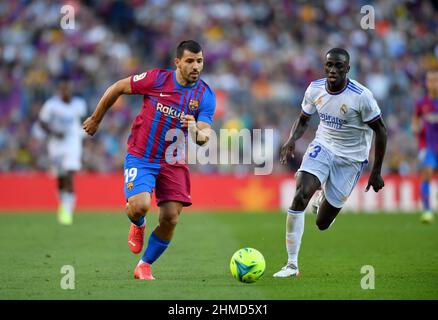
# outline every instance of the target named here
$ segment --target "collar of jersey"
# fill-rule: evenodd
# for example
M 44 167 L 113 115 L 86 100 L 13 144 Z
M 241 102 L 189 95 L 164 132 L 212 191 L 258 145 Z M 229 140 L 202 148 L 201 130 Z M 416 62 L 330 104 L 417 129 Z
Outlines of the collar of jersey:
M 179 83 L 176 78 L 176 71 L 173 71 L 173 79 L 176 86 L 181 88 L 186 89 L 194 88 L 197 84 L 199 80 L 199 79 L 191 86 L 184 86 Z
M 328 94 L 332 95 L 336 95 L 340 94 L 347 89 L 348 86 L 350 82 L 349 78 L 347 78 L 347 82 L 344 88 L 341 90 L 337 92 L 330 92 L 327 88 L 327 81 L 325 84 L 325 89 Z

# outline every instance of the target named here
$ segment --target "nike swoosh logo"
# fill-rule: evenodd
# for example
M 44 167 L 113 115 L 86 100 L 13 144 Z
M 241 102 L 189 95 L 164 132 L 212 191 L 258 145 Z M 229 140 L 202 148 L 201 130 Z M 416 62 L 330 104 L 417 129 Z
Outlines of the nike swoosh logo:
M 134 248 L 136 245 L 136 244 L 130 240 L 130 241 L 127 242 L 132 245 Z
M 171 95 L 167 94 L 160 93 L 160 97 L 167 97 Z

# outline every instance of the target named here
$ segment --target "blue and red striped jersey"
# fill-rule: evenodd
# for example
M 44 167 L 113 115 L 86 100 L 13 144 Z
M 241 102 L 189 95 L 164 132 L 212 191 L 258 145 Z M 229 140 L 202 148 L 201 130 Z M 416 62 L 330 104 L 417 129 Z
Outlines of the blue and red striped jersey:
M 143 95 L 143 104 L 141 110 L 133 122 L 130 135 L 128 139 L 128 152 L 136 156 L 146 158 L 149 162 L 159 163 L 165 161 L 165 152 L 167 148 L 174 141 L 166 141 L 166 133 L 171 129 L 181 129 L 180 119 L 185 115 L 194 115 L 196 121 L 201 121 L 212 125 L 214 112 L 216 107 L 216 99 L 214 91 L 200 78 L 194 85 L 189 87 L 183 86 L 178 83 L 176 79 L 176 74 L 175 70 L 153 69 L 138 75 L 131 76 L 131 89 L 133 94 L 139 94 Z M 184 129 L 186 135 L 188 129 Z
M 436 154 L 438 154 L 438 99 L 432 99 L 426 95 L 425 97 L 418 101 L 415 108 L 415 115 L 422 119 L 422 132 L 424 141 L 422 146 L 419 140 L 420 147 L 425 147 L 430 150 Z

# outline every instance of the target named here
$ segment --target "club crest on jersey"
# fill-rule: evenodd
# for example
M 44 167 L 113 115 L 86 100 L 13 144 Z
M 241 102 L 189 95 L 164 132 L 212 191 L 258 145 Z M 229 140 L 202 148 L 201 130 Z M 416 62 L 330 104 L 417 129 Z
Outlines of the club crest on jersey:
M 128 182 L 127 184 L 127 188 L 128 190 L 132 190 L 134 186 L 133 182 Z
M 316 105 L 322 106 L 322 97 L 320 97 L 314 102 L 315 104 Z
M 340 106 L 340 113 L 342 114 L 346 114 L 348 112 L 348 108 L 345 104 L 342 104 L 341 108 Z
M 190 110 L 192 110 L 193 111 L 198 109 L 199 105 L 198 101 L 196 100 L 191 100 L 193 99 L 189 100 L 189 106 Z

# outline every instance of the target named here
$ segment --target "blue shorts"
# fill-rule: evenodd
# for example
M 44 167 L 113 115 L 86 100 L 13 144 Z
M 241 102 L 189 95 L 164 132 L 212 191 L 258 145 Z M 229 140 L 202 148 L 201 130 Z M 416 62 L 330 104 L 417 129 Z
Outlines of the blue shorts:
M 425 167 L 431 167 L 434 169 L 436 169 L 438 165 L 438 161 L 436 153 L 435 153 L 431 150 L 426 148 L 420 151 L 419 156 L 420 167 L 424 168 Z
M 163 163 L 153 163 L 144 158 L 137 157 L 127 153 L 124 164 L 124 188 L 125 198 L 127 199 L 139 193 L 144 192 L 152 193 L 155 188 L 156 194 L 156 199 L 158 206 L 161 202 L 170 201 L 176 201 L 181 202 L 184 206 L 188 206 L 192 205 L 190 191 L 190 176 L 188 166 L 184 164 L 177 163 L 173 164 Z

